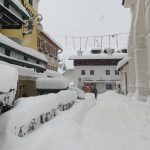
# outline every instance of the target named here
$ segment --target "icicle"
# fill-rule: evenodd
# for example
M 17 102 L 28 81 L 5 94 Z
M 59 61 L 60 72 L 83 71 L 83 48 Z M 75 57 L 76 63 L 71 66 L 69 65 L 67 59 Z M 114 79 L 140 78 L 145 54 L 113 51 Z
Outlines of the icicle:
M 108 36 L 109 38 L 109 50 L 110 48 L 110 35 Z
M 87 49 L 88 39 L 88 38 L 87 36 L 85 46 L 85 51 Z
M 73 36 L 73 41 L 74 51 L 75 49 L 75 40 Z
M 116 34 L 116 44 L 118 50 L 118 34 Z
M 103 36 L 101 36 L 101 51 L 103 47 Z
M 82 41 L 81 40 L 82 40 L 80 36 L 80 49 L 82 48 Z
M 66 48 L 68 43 L 67 41 L 68 37 L 66 37 Z
M 95 40 L 96 40 L 94 35 L 94 47 L 95 45 Z

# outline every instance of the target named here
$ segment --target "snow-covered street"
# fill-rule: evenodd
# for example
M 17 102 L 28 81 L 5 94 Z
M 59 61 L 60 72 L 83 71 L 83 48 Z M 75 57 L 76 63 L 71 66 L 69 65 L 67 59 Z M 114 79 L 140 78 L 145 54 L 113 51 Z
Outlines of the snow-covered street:
M 14 135 L 10 133 L 7 133 L 7 136 L 1 136 L 0 143 L 4 147 L 0 150 L 42 150 L 40 149 L 49 150 L 101 150 L 99 149 L 106 150 L 149 150 L 150 146 L 150 102 L 140 102 L 133 98 L 132 99 L 123 95 L 119 95 L 112 91 L 110 91 L 105 93 L 98 96 L 98 100 L 96 101 L 91 94 L 86 95 L 86 100 L 78 101 L 71 109 L 64 112 L 59 112 L 56 117 L 40 127 L 32 133 L 21 138 Z

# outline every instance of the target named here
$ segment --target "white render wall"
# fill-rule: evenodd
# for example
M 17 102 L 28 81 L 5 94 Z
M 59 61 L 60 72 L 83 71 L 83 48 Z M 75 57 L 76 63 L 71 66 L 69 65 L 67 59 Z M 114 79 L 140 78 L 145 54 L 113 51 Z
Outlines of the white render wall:
M 98 90 L 98 93 L 102 93 L 106 91 L 106 83 L 111 84 L 112 84 L 113 89 L 115 89 L 115 82 L 120 80 L 121 78 L 120 73 L 119 75 L 115 75 L 116 66 L 75 66 L 74 69 L 74 81 L 76 86 L 80 86 L 79 85 L 78 79 L 81 78 L 81 84 L 82 86 L 84 82 L 88 83 L 89 80 L 94 80 L 94 81 L 90 81 L 91 83 L 95 83 Z M 86 74 L 85 75 L 81 75 L 81 70 L 85 70 Z M 94 70 L 94 75 L 90 75 L 90 70 Z M 106 75 L 106 70 L 110 70 L 110 75 Z M 98 80 L 100 81 L 95 81 L 97 80 Z
M 131 86 L 130 85 L 133 84 L 134 84 L 134 81 L 132 84 L 131 78 L 134 74 L 135 75 L 135 85 L 132 86 L 135 87 L 136 93 L 139 99 L 142 100 L 146 100 L 148 95 L 150 94 L 150 84 L 149 86 L 150 80 L 150 45 L 149 47 L 150 39 L 149 37 L 150 33 L 150 0 L 134 0 L 128 1 L 130 0 L 125 0 L 125 7 L 129 7 L 131 9 L 132 15 L 132 19 L 131 30 L 130 35 L 128 48 L 130 53 L 128 54 L 130 59 L 129 58 L 129 90 Z M 129 92 L 135 92 L 130 90 Z M 135 67 L 135 71 L 134 70 Z
M 67 78 L 69 81 L 70 82 L 74 82 L 74 70 L 72 69 L 68 69 L 67 71 L 63 73 L 63 77 Z

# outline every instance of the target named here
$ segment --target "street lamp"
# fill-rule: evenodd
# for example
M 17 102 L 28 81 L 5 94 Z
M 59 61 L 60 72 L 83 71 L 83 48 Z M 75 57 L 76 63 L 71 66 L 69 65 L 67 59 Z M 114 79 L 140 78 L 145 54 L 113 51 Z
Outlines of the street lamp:
M 23 32 L 23 35 L 33 34 L 32 33 L 34 26 L 34 22 L 37 16 L 37 20 L 38 22 L 36 28 L 36 29 L 39 33 L 42 29 L 43 28 L 41 23 L 40 23 L 43 19 L 42 15 L 40 14 L 36 14 L 36 15 L 29 19 L 28 21 L 28 25 L 27 26 L 23 26 L 28 29 L 26 32 Z

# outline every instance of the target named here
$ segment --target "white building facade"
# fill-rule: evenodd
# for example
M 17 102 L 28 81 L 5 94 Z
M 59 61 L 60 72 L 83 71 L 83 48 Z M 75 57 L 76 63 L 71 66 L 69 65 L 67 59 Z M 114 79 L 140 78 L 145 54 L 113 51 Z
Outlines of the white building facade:
M 111 55 L 110 55 L 102 53 L 100 54 L 93 54 L 78 56 L 71 56 L 70 59 L 73 60 L 74 60 L 74 73 L 73 78 L 74 76 L 74 82 L 76 86 L 82 89 L 86 92 L 90 92 L 93 85 L 96 85 L 96 87 L 98 91 L 99 95 L 101 93 L 103 93 L 108 90 L 112 90 L 116 89 L 116 82 L 120 80 L 121 78 L 121 77 L 116 67 L 119 61 L 123 59 L 126 55 L 125 53 L 115 53 Z
M 150 1 L 148 0 L 123 0 L 122 4 L 126 7 L 131 9 L 132 20 L 131 24 L 130 35 L 128 45 L 129 66 L 129 92 L 132 96 L 135 92 L 139 100 L 146 100 L 148 95 L 150 94 Z

